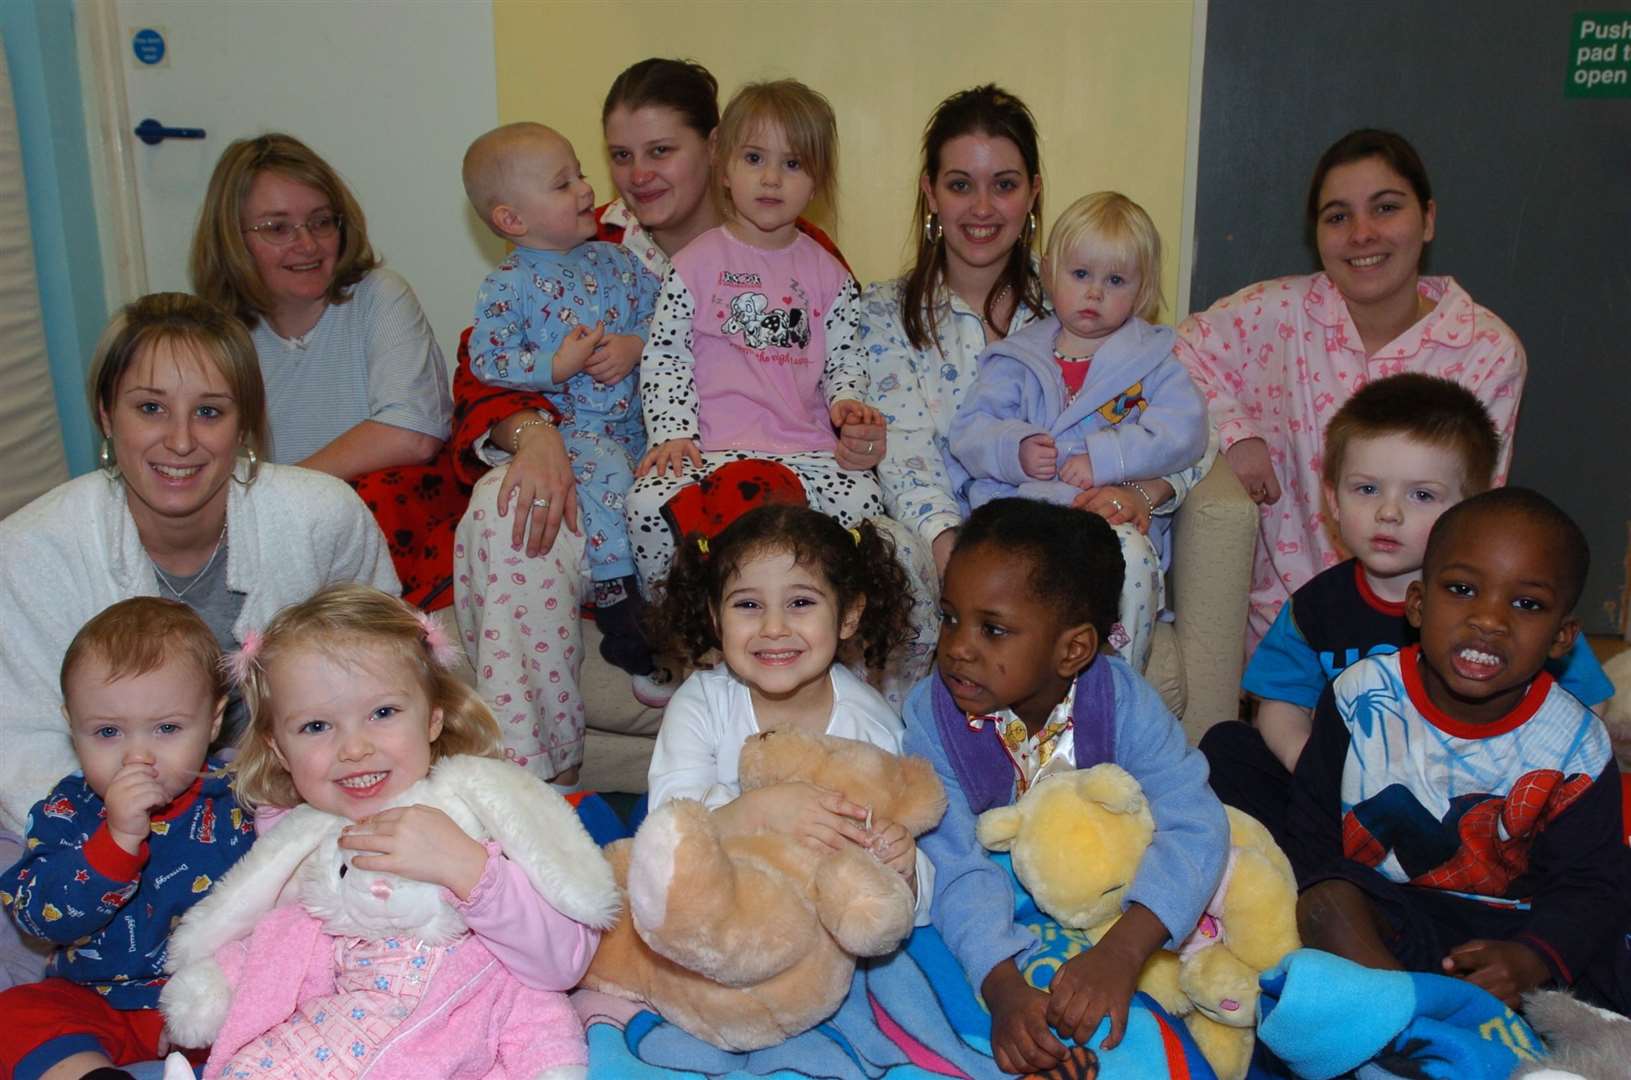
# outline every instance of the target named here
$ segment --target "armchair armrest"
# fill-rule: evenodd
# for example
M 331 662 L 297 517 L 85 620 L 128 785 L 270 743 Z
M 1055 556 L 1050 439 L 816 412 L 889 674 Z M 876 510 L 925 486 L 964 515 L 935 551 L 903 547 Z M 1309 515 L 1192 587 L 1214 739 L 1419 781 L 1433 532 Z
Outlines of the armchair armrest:
M 1175 514 L 1172 537 L 1171 602 L 1186 681 L 1187 703 L 1181 720 L 1191 744 L 1214 724 L 1237 717 L 1252 566 L 1260 519 L 1258 508 L 1250 499 L 1221 455 Z

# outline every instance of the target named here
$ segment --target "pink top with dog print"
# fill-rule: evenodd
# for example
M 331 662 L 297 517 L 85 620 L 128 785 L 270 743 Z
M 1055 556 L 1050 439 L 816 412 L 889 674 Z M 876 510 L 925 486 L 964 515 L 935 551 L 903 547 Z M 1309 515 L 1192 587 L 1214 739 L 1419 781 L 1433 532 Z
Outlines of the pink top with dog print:
M 1205 396 L 1222 451 L 1247 438 L 1263 438 L 1283 494 L 1276 504 L 1261 506 L 1248 621 L 1248 653 L 1254 649 L 1291 593 L 1323 570 L 1347 558 L 1325 517 L 1321 483 L 1324 431 L 1335 411 L 1370 380 L 1413 371 L 1452 380 L 1468 388 L 1486 407 L 1503 442 L 1495 482 L 1504 483 L 1526 370 L 1526 353 L 1514 332 L 1449 277 L 1419 277 L 1418 292 L 1434 305 L 1430 313 L 1368 358 L 1343 296 L 1325 273 L 1263 281 L 1225 298 L 1180 324 L 1175 352 Z
M 857 285 L 842 264 L 802 232 L 788 248 L 769 250 L 745 244 L 720 226 L 700 236 L 674 257 L 673 270 L 693 303 L 689 339 L 700 447 L 705 451 L 739 449 L 776 453 L 833 452 L 838 442 L 828 414 L 831 402 L 841 399 L 865 400 L 868 378 L 854 339 L 859 314 Z M 666 314 L 664 300 L 674 299 L 671 276 L 653 328 L 654 343 Z

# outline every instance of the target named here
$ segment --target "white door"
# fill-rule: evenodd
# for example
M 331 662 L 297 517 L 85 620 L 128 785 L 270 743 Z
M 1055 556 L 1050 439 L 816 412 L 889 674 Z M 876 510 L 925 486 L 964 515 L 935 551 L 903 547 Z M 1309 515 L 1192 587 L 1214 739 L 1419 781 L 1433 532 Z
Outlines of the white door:
M 140 220 L 141 252 L 149 291 L 188 289 L 187 257 L 196 219 L 213 165 L 230 140 L 271 131 L 287 131 L 310 145 L 343 175 L 365 211 L 373 247 L 415 288 L 451 364 L 458 334 L 470 319 L 476 288 L 503 250 L 468 209 L 460 178 L 461 156 L 470 139 L 497 123 L 491 3 L 458 0 L 117 0 L 116 50 L 124 74 L 129 162 Z M 170 128 L 202 128 L 206 137 L 143 144 L 131 130 L 148 117 Z M 134 37 L 141 30 L 156 30 L 163 43 L 163 59 L 153 66 L 137 59 Z M 152 56 L 154 37 L 143 35 L 144 49 Z

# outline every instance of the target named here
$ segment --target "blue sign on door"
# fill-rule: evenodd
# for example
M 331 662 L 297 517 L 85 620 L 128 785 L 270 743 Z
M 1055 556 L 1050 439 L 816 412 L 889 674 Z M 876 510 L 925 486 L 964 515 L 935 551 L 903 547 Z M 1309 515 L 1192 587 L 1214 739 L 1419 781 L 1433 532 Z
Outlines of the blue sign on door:
M 159 31 L 151 28 L 144 28 L 135 32 L 132 39 L 133 52 L 139 61 L 148 65 L 156 65 L 163 60 L 166 50 L 165 38 Z

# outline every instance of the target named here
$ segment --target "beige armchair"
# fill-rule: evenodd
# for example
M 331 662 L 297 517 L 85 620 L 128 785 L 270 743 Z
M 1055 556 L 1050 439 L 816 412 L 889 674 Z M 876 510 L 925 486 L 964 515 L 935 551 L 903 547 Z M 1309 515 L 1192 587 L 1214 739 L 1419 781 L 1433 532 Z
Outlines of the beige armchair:
M 1170 602 L 1177 618 L 1156 628 L 1146 676 L 1181 721 L 1192 744 L 1213 724 L 1236 717 L 1251 566 L 1259 514 L 1222 458 L 1193 490 L 1174 518 Z M 627 675 L 600 659 L 598 628 L 585 620 L 581 685 L 589 725 L 581 781 L 586 789 L 635 793 L 646 790 L 646 773 L 662 711 L 646 708 L 632 697 Z M 442 612 L 451 629 L 452 611 Z
M 1237 718 L 1252 565 L 1260 514 L 1220 454 L 1210 472 L 1193 490 L 1175 517 L 1172 535 L 1172 566 L 1169 582 L 1169 603 L 1175 615 L 1174 623 L 1158 625 L 1145 675 L 1180 719 L 1192 745 L 1215 723 Z

